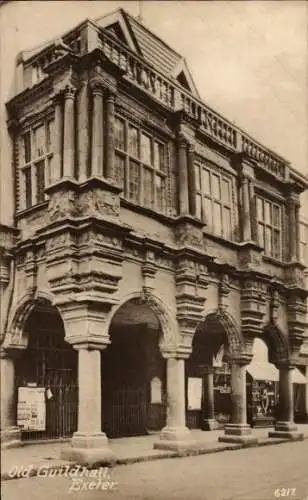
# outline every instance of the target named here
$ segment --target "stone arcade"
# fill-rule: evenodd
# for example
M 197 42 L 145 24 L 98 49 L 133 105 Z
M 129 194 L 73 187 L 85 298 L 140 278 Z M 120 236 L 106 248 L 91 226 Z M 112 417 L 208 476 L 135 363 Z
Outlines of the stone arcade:
M 183 58 L 122 10 L 96 21 L 85 21 L 58 40 L 30 53 L 20 54 L 16 68 L 16 93 L 7 104 L 9 134 L 13 143 L 12 176 L 16 178 L 15 226 L 0 226 L 0 283 L 3 297 L 1 315 L 1 430 L 3 442 L 17 444 L 22 439 L 73 438 L 65 456 L 86 463 L 115 460 L 107 438 L 161 431 L 155 443 L 156 448 L 175 449 L 193 446 L 187 418 L 187 381 L 191 374 L 203 377 L 203 406 L 200 427 L 210 430 L 216 427 L 213 398 L 213 358 L 224 344 L 226 358 L 231 365 L 232 419 L 225 427 L 223 441 L 248 442 L 256 441 L 247 422 L 246 397 L 246 366 L 251 362 L 253 339 L 262 338 L 269 348 L 269 359 L 279 370 L 280 413 L 271 436 L 300 437 L 294 422 L 291 370 L 299 363 L 299 352 L 304 339 L 307 294 L 302 277 L 304 267 L 299 261 L 299 196 L 308 186 L 307 181 L 292 166 L 202 103 Z M 46 388 L 46 429 L 33 431 L 17 428 L 17 389 L 29 385 Z

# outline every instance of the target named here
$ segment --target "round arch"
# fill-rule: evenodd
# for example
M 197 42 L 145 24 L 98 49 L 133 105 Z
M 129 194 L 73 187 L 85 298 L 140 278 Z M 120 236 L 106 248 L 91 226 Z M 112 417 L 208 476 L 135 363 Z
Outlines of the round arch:
M 147 292 L 146 294 L 140 291 L 136 291 L 126 295 L 122 299 L 120 303 L 113 307 L 107 318 L 106 328 L 109 332 L 113 319 L 120 308 L 130 301 L 139 299 L 141 304 L 146 305 L 152 310 L 157 317 L 162 331 L 162 337 L 160 343 L 160 349 L 174 347 L 175 349 L 179 342 L 177 334 L 177 327 L 176 320 L 174 319 L 170 310 L 163 301 L 163 300 L 153 293 Z
M 206 330 L 214 324 L 218 324 L 222 327 L 226 334 L 230 352 L 230 354 L 238 354 L 244 351 L 245 347 L 245 341 L 239 327 L 236 323 L 234 319 L 231 314 L 224 310 L 218 309 L 213 309 L 207 313 L 204 319 L 199 325 L 197 329 L 201 332 Z
M 4 348 L 26 348 L 28 343 L 28 336 L 25 330 L 25 326 L 31 313 L 38 304 L 46 303 L 54 307 L 54 296 L 48 291 L 42 290 L 38 290 L 35 294 L 30 291 L 23 295 L 13 308 L 9 314 L 8 326 L 4 338 L 3 344 Z M 57 311 L 62 320 L 60 310 L 57 307 Z
M 260 337 L 266 344 L 268 347 L 268 353 L 270 362 L 276 362 L 280 360 L 288 360 L 290 353 L 290 347 L 287 335 L 284 334 L 277 325 L 273 321 L 266 324 Z

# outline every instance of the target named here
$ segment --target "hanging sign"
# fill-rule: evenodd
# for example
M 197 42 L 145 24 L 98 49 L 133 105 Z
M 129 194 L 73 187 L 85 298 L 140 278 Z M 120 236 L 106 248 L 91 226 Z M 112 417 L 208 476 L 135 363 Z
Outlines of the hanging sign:
M 154 404 L 161 404 L 162 402 L 162 383 L 160 379 L 161 378 L 155 377 L 151 380 L 151 403 Z
M 17 419 L 17 424 L 22 430 L 33 431 L 44 431 L 46 424 L 46 417 L 45 394 L 45 388 L 31 387 L 19 387 L 18 390 Z
M 189 377 L 191 378 L 188 378 L 188 409 L 191 410 L 201 410 L 202 390 L 202 378 L 193 377 Z

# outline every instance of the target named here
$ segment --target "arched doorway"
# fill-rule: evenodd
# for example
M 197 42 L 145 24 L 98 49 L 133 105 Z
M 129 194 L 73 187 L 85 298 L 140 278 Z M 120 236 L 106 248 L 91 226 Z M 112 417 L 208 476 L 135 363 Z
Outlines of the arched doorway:
M 156 315 L 148 305 L 139 299 L 131 299 L 121 306 L 113 317 L 109 332 L 111 343 L 102 353 L 102 428 L 109 437 L 143 435 L 149 432 L 159 431 L 165 424 L 166 402 L 166 363 L 160 352 L 159 343 L 162 335 L 160 323 Z
M 24 328 L 24 335 L 28 337 L 28 344 L 26 349 L 21 353 L 16 362 L 16 397 L 19 404 L 17 411 L 22 412 L 21 394 L 30 393 L 35 394 L 35 388 L 40 389 L 45 414 L 40 426 L 43 430 L 35 430 L 27 428 L 35 425 L 35 417 L 32 424 L 25 424 L 22 428 L 22 440 L 33 440 L 63 438 L 70 437 L 77 428 L 78 391 L 77 382 L 77 367 L 78 357 L 77 352 L 64 340 L 65 334 L 63 322 L 56 308 L 51 306 L 47 301 L 42 301 L 32 309 Z M 34 404 L 32 411 L 34 418 L 36 410 Z
M 203 428 L 209 430 L 216 427 L 222 427 L 231 420 L 232 409 L 231 396 L 231 365 L 229 361 L 231 356 L 242 351 L 245 343 L 231 317 L 224 311 L 217 310 L 208 314 L 202 323 L 198 324 L 193 340 L 192 353 L 186 364 L 186 391 L 187 425 L 191 428 Z

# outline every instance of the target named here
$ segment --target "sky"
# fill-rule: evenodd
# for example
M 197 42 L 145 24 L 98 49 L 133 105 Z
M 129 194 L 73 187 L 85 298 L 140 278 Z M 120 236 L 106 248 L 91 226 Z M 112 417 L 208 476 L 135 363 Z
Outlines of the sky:
M 308 1 L 286 0 L 282 2 L 266 0 L 220 1 L 124 1 L 56 1 L 42 0 L 9 2 L 0 9 L 2 38 L 2 56 L 8 57 L 22 49 L 30 48 L 64 32 L 86 18 L 96 18 L 121 6 L 136 17 L 141 10 L 143 23 L 177 51 L 185 57 L 202 100 L 292 163 L 295 168 L 308 175 L 308 67 Z

